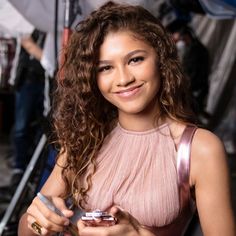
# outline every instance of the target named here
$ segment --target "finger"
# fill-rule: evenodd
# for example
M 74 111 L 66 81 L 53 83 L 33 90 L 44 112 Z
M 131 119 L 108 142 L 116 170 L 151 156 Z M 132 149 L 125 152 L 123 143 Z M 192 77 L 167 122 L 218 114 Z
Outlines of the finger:
M 36 219 L 36 221 L 46 229 L 49 231 L 52 231 L 59 232 L 63 231 L 64 226 L 69 224 L 69 220 L 64 217 L 59 216 L 53 212 L 47 209 L 39 209 L 37 205 L 32 205 L 28 208 L 27 213 Z
M 129 216 L 128 212 L 125 211 L 125 210 L 118 206 L 114 206 L 110 209 L 109 213 L 117 219 L 118 223 L 128 223 L 129 221 Z
M 93 227 L 98 227 L 99 225 L 99 229 L 100 228 L 104 226 L 106 227 L 111 226 L 111 223 L 107 222 L 107 223 L 101 220 L 97 221 L 98 220 L 83 221 L 85 220 L 79 220 L 77 224 L 77 226 L 79 230 L 79 232 L 83 232 L 84 229 L 90 227 L 95 228 Z
M 77 223 L 77 227 L 79 231 L 79 232 L 85 228 L 86 226 L 85 222 L 80 219 Z
M 37 196 L 33 201 L 35 204 L 38 210 L 45 218 L 49 219 L 54 223 L 58 225 L 68 225 L 69 223 L 69 219 L 67 217 L 61 216 L 56 213 L 48 208 Z M 63 199 L 59 199 L 63 202 L 64 202 Z M 69 208 L 68 211 L 70 211 Z M 58 201 L 59 203 L 59 200 Z M 73 215 L 73 212 L 72 213 Z
M 52 222 L 39 213 L 38 213 L 36 218 L 32 216 L 30 217 L 33 217 L 34 221 L 30 220 L 28 221 L 30 226 L 35 220 L 40 226 L 41 226 L 48 232 L 62 232 L 64 230 L 64 226 L 62 225 L 58 225 Z
M 109 230 L 110 227 L 92 227 L 86 226 L 88 227 L 85 227 L 81 229 L 79 229 L 79 235 L 82 236 L 92 236 L 90 235 L 96 236 L 107 235 L 111 235 L 110 231 Z M 114 235 L 113 233 L 112 235 Z
M 42 226 L 42 227 L 40 227 L 40 229 L 41 232 L 37 232 L 32 226 L 33 223 L 37 222 L 37 224 L 39 224 L 39 226 L 41 226 L 36 220 L 35 219 L 35 218 L 29 215 L 28 215 L 27 219 L 28 227 L 31 231 L 39 235 L 50 235 L 50 232 Z
M 132 227 L 129 225 L 122 224 L 118 224 L 118 225 L 111 226 L 107 227 L 108 226 L 102 227 L 103 226 L 95 227 L 85 227 L 79 231 L 79 235 L 82 236 L 89 236 L 94 235 L 92 236 L 110 235 L 116 236 L 127 235 L 132 235 Z
M 55 205 L 63 214 L 65 216 L 68 218 L 72 217 L 73 215 L 73 211 L 69 209 L 66 205 L 64 200 L 61 198 L 55 197 L 57 198 L 53 198 L 53 200 L 52 200 Z
M 114 206 L 110 209 L 110 213 L 117 219 L 118 224 L 128 224 L 132 225 L 132 226 L 137 232 L 139 229 L 140 225 L 137 219 L 134 218 L 131 214 L 120 207 L 118 206 Z
M 65 216 L 68 218 L 72 216 L 73 215 L 73 211 L 69 209 L 68 208 L 65 203 L 64 199 L 63 199 L 59 197 L 53 197 L 44 195 L 40 193 L 38 193 L 37 196 L 38 199 L 51 210 L 55 207 L 56 208 L 55 211 L 57 214 Z
M 122 217 L 124 213 L 125 214 L 126 211 L 121 207 L 116 205 L 114 207 L 113 205 L 110 209 L 110 213 L 113 214 L 117 214 L 117 215 L 121 214 Z

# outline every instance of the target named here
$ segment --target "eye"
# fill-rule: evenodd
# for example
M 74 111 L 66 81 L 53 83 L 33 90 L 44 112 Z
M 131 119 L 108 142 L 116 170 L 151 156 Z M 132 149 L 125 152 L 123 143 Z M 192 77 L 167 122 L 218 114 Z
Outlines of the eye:
M 132 64 L 130 63 L 134 64 L 140 62 L 144 60 L 144 57 L 140 56 L 136 57 L 130 59 L 128 64 Z
M 105 72 L 111 69 L 112 67 L 109 65 L 105 65 L 107 66 L 102 66 L 98 68 L 98 72 Z

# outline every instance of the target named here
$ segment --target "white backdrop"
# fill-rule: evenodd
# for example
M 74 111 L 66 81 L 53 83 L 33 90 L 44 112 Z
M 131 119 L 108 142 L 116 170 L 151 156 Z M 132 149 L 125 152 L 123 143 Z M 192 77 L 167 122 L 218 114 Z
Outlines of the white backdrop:
M 6 37 L 15 37 L 20 34 L 29 34 L 31 33 L 33 29 L 33 25 L 23 17 L 23 15 L 18 12 L 7 0 L 0 0 L 0 35 Z

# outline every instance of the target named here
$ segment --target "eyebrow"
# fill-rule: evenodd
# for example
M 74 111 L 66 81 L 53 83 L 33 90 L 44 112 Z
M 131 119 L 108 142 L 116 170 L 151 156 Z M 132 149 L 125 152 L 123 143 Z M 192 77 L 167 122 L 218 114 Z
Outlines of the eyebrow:
M 130 52 L 126 55 L 125 55 L 124 59 L 127 60 L 127 58 L 129 58 L 138 53 L 142 52 L 143 53 L 147 53 L 147 51 L 146 50 L 138 49 Z M 101 60 L 97 63 L 100 65 L 101 64 L 108 64 L 112 61 L 110 60 Z

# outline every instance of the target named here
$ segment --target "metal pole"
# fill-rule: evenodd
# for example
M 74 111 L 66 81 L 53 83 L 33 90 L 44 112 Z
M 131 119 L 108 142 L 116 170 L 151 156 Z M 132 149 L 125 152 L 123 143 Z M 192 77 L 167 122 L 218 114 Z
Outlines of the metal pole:
M 31 159 L 23 176 L 15 192 L 11 201 L 8 206 L 6 211 L 0 223 L 0 236 L 2 236 L 4 232 L 6 226 L 10 219 L 19 200 L 23 191 L 24 191 L 26 185 L 31 175 L 32 171 L 33 171 L 38 160 L 45 146 L 46 142 L 47 139 L 45 134 L 43 134 L 35 150 Z

